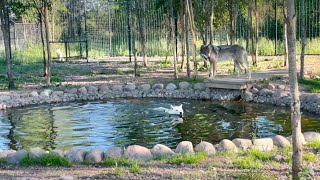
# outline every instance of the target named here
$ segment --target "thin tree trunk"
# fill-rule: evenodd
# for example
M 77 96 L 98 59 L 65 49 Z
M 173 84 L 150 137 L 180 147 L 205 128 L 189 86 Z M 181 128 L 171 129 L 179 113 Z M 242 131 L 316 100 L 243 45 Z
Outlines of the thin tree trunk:
M 255 38 L 253 30 L 251 29 L 250 33 L 251 31 L 251 43 L 252 49 L 251 53 L 252 57 L 253 65 L 256 66 L 256 60 L 255 51 L 255 47 L 256 43 L 255 42 Z M 251 27 L 253 26 L 253 22 L 251 18 Z M 251 11 L 250 13 L 250 17 L 252 15 Z M 251 9 L 252 11 L 252 6 Z
M 213 25 L 214 21 L 214 0 L 211 0 L 211 10 L 210 14 L 211 12 L 210 17 L 210 33 L 209 37 L 210 35 L 209 39 L 210 37 L 209 41 L 209 44 L 213 44 L 213 38 L 214 24 Z
M 141 19 L 140 22 L 140 33 L 141 45 L 143 60 L 145 68 L 147 66 L 148 66 L 146 51 L 146 45 L 145 40 L 146 36 L 145 21 L 145 15 L 146 1 L 144 0 L 142 0 L 142 4 L 140 4 L 142 8 L 141 12 L 140 12 L 141 14 L 139 19 Z
M 300 68 L 300 79 L 304 79 L 304 63 L 305 55 L 304 57 L 305 53 L 306 39 L 305 16 L 305 11 L 304 6 L 305 8 L 304 0 L 301 0 L 301 8 L 300 6 L 301 12 L 301 54 L 300 59 L 301 63 Z
M 168 3 L 169 7 L 170 17 L 171 30 L 172 36 L 173 52 L 174 52 L 173 54 L 174 58 L 173 56 L 174 62 L 174 78 L 176 79 L 178 78 L 177 63 L 177 54 L 176 47 L 177 49 L 176 42 L 176 37 L 175 28 L 176 28 L 174 20 L 173 7 L 172 0 L 169 0 L 169 5 Z
M 136 39 L 135 40 L 136 36 L 136 18 L 135 16 L 131 16 L 132 18 L 131 24 L 132 30 L 132 42 L 134 57 L 134 69 L 135 77 L 139 76 L 138 75 L 137 71 L 138 67 L 137 58 L 137 54 Z M 135 2 L 133 1 L 134 4 L 131 4 L 131 7 L 128 8 L 135 7 Z M 131 10 L 130 13 L 132 12 Z
M 197 79 L 198 75 L 197 63 L 196 54 L 197 54 L 196 49 L 196 35 L 194 22 L 193 17 L 194 17 L 193 14 L 192 8 L 190 2 L 190 0 L 187 0 L 187 9 L 189 18 L 191 33 L 192 33 L 193 49 L 193 58 L 194 62 L 195 76 Z
M 284 50 L 284 64 L 285 68 L 287 66 L 288 58 L 288 49 L 287 34 L 287 25 L 286 21 L 287 17 L 286 8 L 286 3 L 284 0 L 283 5 L 283 13 L 282 11 L 284 20 L 283 34 L 283 38 Z
M 44 35 L 43 32 L 43 13 L 41 13 L 43 9 L 42 7 L 41 10 L 39 12 L 40 29 L 41 42 L 42 46 L 43 62 L 43 75 L 46 79 L 48 75 L 47 63 L 45 49 Z
M 294 0 L 286 0 L 287 10 L 288 16 L 286 22 L 287 23 L 288 47 L 289 66 L 290 90 L 292 95 L 291 108 L 291 119 L 292 137 L 293 153 L 292 157 L 293 161 L 292 166 L 292 176 L 293 180 L 299 180 L 299 173 L 302 167 L 302 151 L 301 130 L 301 122 L 300 103 L 298 85 L 297 79 L 296 58 L 296 20 L 295 7 Z
M 184 71 L 185 67 L 185 32 L 184 34 L 185 30 L 185 24 L 184 17 L 185 15 L 184 8 L 185 10 L 184 5 L 184 1 L 186 0 L 180 0 L 180 21 L 181 37 L 181 49 L 182 53 L 181 66 L 181 71 Z
M 189 43 L 188 38 L 189 34 L 188 31 L 189 33 L 188 26 L 188 21 L 187 6 L 187 0 L 184 0 L 185 15 L 184 19 L 185 25 L 185 39 L 187 60 L 187 74 L 188 78 L 191 78 L 191 71 L 190 64 L 189 49 Z
M 250 42 L 251 28 L 251 23 L 252 25 L 251 20 L 252 20 L 251 17 L 252 19 L 251 12 L 251 0 L 248 0 L 248 12 L 247 27 L 247 31 L 246 46 L 246 50 L 249 54 L 249 49 L 250 45 L 249 47 Z
M 48 14 L 48 0 L 44 0 L 44 13 L 45 29 L 46 38 L 47 50 L 48 61 L 47 66 L 48 73 L 47 80 L 47 86 L 50 86 L 51 82 L 51 49 L 49 41 L 50 37 L 49 29 Z
M 5 49 L 6 61 L 6 65 L 8 80 L 9 84 L 8 85 L 8 89 L 14 89 L 15 87 L 14 81 L 13 78 L 13 73 L 12 60 L 11 53 L 10 36 L 9 15 L 7 1 L 5 0 L 1 0 L 0 5 L 0 16 L 2 24 L 1 27 L 3 34 Z
M 259 20 L 258 22 L 259 16 L 257 2 L 257 0 L 255 0 L 255 20 L 256 24 L 255 29 L 255 66 L 257 66 L 258 52 L 258 48 L 259 32 Z

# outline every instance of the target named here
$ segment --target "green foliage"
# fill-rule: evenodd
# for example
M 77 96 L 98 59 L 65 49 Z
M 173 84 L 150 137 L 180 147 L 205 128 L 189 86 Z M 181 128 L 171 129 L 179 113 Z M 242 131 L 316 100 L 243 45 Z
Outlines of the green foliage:
M 37 164 L 37 161 L 33 159 L 32 158 L 29 154 L 28 155 L 21 159 L 19 164 L 22 166 L 26 166 L 35 165 Z
M 301 172 L 299 172 L 299 179 L 314 179 L 315 175 L 316 175 L 313 169 L 309 167 L 303 167 Z
M 252 156 L 247 156 L 249 157 L 243 157 L 238 159 L 233 162 L 233 164 L 238 166 L 242 169 L 258 169 L 262 167 L 262 165 L 261 161 L 258 160 Z
M 318 80 L 309 80 L 303 79 L 305 80 L 299 80 L 299 83 L 304 85 L 308 85 L 309 87 L 308 91 L 312 93 L 320 93 L 320 81 Z
M 240 180 L 266 180 L 271 178 L 271 179 L 275 179 L 277 178 L 272 178 L 269 176 L 266 176 L 264 172 L 260 169 L 250 169 L 247 171 L 242 172 L 239 176 L 235 177 Z
M 124 157 L 121 157 L 119 160 L 111 158 L 106 158 L 103 162 L 102 164 L 108 167 L 117 166 L 131 167 L 135 166 L 137 166 L 135 165 L 139 163 L 136 161 L 130 160 Z
M 204 161 L 207 156 L 208 155 L 204 152 L 200 152 L 193 155 L 187 154 L 182 154 L 175 156 L 169 160 L 169 163 L 172 164 L 194 164 Z
M 320 149 L 320 141 L 312 141 L 314 142 L 309 142 L 307 143 L 307 147 L 311 148 Z
M 110 158 L 106 158 L 102 163 L 103 165 L 109 167 L 116 166 L 118 164 L 118 160 Z
M 39 163 L 43 166 L 52 166 L 67 167 L 71 166 L 71 164 L 66 158 L 50 154 L 49 154 L 45 156 L 41 158 L 40 157 Z
M 314 153 L 310 152 L 303 154 L 303 159 L 308 162 L 313 162 L 317 161 L 317 157 Z
M 5 158 L 0 158 L 0 165 L 4 165 L 8 163 L 7 162 Z
M 136 174 L 136 173 L 140 173 L 141 172 L 141 168 L 139 164 L 137 162 L 133 164 L 130 169 L 130 172 Z

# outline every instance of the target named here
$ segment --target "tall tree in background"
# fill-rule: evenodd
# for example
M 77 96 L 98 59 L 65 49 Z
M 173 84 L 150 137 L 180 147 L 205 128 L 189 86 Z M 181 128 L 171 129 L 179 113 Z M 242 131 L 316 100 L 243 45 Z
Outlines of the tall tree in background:
M 176 34 L 176 28 L 174 18 L 173 5 L 172 0 L 169 0 L 168 6 L 170 14 L 170 21 L 172 37 L 173 50 L 174 54 L 173 52 L 174 64 L 174 78 L 176 79 L 178 78 L 177 63 L 177 51 Z
M 304 59 L 306 43 L 306 36 L 305 19 L 305 3 L 304 5 L 305 1 L 303 0 L 301 0 L 301 8 L 300 6 L 301 14 L 301 18 L 300 16 L 301 20 L 301 49 L 300 64 L 301 62 L 300 67 L 300 79 L 304 79 Z
M 284 21 L 283 26 L 283 35 L 284 51 L 284 66 L 287 66 L 288 58 L 288 49 L 287 34 L 287 23 L 285 22 L 287 17 L 286 4 L 285 6 L 286 0 L 283 0 L 283 6 L 282 4 L 283 8 L 282 6 L 283 13 L 282 11 Z
M 185 43 L 185 19 L 184 15 L 185 17 L 184 4 L 185 4 L 184 1 L 186 0 L 180 0 L 180 21 L 181 37 L 181 54 L 182 52 L 181 56 L 182 60 L 181 58 L 181 70 L 184 71 L 185 65 L 185 46 L 186 48 Z
M 136 0 L 136 13 L 138 24 L 139 33 L 140 39 L 139 37 L 140 41 L 141 47 L 143 59 L 143 63 L 145 67 L 148 65 L 146 50 L 147 47 L 146 46 L 145 38 L 146 34 L 145 21 L 145 16 L 146 4 L 146 0 Z M 140 3 L 137 3 L 138 2 Z M 140 8 L 137 8 L 138 7 Z
M 248 5 L 247 9 L 248 9 L 247 26 L 247 31 L 246 46 L 246 51 L 249 52 L 250 39 L 251 33 L 252 18 L 251 11 L 251 0 L 248 0 Z
M 290 86 L 290 90 L 292 94 L 291 111 L 291 119 L 292 137 L 293 153 L 292 157 L 293 161 L 292 166 L 292 174 L 293 180 L 299 180 L 299 173 L 302 167 L 302 152 L 301 129 L 301 122 L 300 103 L 298 85 L 297 77 L 296 60 L 296 20 L 295 7 L 294 0 L 286 0 L 287 12 L 288 13 L 286 21 L 287 25 L 288 45 L 289 70 Z
M 193 8 L 192 7 L 191 0 L 187 0 L 187 9 L 189 20 L 190 27 L 192 36 L 193 48 L 193 53 L 194 69 L 195 76 L 197 79 L 198 75 L 198 65 L 196 57 L 197 52 L 196 51 L 197 48 L 196 47 L 197 36 L 196 35 L 196 30 L 194 22 Z
M 11 54 L 10 35 L 10 28 L 9 15 L 9 11 L 8 7 L 7 0 L 1 0 L 0 3 L 0 11 L 1 29 L 2 30 L 4 37 L 3 35 L 5 48 L 6 61 L 7 75 L 9 83 L 8 86 L 9 89 L 14 89 L 15 87 L 14 81 L 13 78 L 13 74 L 12 59 Z
M 48 0 L 43 0 L 44 2 L 44 18 L 45 32 L 46 36 L 47 52 L 47 56 L 48 60 L 47 67 L 48 72 L 47 79 L 47 85 L 49 86 L 51 83 L 51 49 L 49 41 L 50 37 L 49 29 L 48 12 L 49 3 Z
M 230 31 L 231 39 L 231 43 L 232 45 L 236 44 L 236 26 L 237 22 L 238 10 L 239 6 L 238 8 L 239 3 L 238 0 L 228 0 L 228 4 L 229 18 Z

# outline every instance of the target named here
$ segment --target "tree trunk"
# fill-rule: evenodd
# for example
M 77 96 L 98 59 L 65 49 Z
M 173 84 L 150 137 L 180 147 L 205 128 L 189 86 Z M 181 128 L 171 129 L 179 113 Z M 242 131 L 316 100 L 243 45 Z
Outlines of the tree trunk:
M 251 53 L 252 57 L 253 65 L 256 66 L 256 59 L 255 52 L 256 50 L 255 51 L 256 46 L 255 48 L 256 43 L 255 42 L 255 38 L 253 30 L 251 28 L 251 44 L 252 48 Z M 253 26 L 253 22 L 251 18 L 251 27 Z M 250 13 L 250 17 L 252 15 L 251 11 Z M 251 10 L 252 12 L 252 8 L 251 6 Z
M 45 49 L 44 35 L 43 32 L 43 9 L 42 7 L 39 11 L 40 30 L 41 42 L 42 46 L 43 62 L 43 75 L 46 79 L 48 75 L 47 63 Z
M 305 53 L 306 39 L 305 16 L 305 6 L 304 2 L 306 1 L 302 0 L 301 1 L 301 8 L 300 6 L 301 12 L 301 54 L 300 59 L 301 63 L 300 68 L 300 79 L 304 79 L 304 57 Z
M 188 31 L 189 33 L 188 26 L 188 21 L 187 6 L 187 0 L 184 0 L 185 15 L 184 19 L 185 18 L 184 20 L 185 24 L 185 41 L 186 47 L 187 63 L 187 74 L 188 78 L 191 78 L 191 71 L 190 64 L 189 49 L 189 43 L 188 38 L 189 34 Z
M 247 27 L 247 31 L 246 46 L 246 50 L 249 54 L 249 49 L 250 51 L 249 47 L 251 46 L 249 46 L 250 42 L 251 28 L 251 26 L 252 22 L 251 24 L 252 19 L 250 18 L 252 18 L 251 13 L 251 0 L 248 0 L 248 12 Z
M 193 56 L 194 64 L 195 76 L 197 79 L 198 75 L 197 63 L 196 54 L 197 54 L 196 49 L 196 35 L 194 22 L 193 18 L 193 16 L 194 18 L 193 13 L 191 5 L 190 0 L 187 0 L 187 8 L 189 19 L 190 27 L 192 36 L 193 46 Z
M 257 0 L 255 0 L 255 20 L 256 24 L 255 29 L 255 66 L 257 66 L 258 52 L 258 48 L 259 32 L 259 20 L 258 22 L 259 16 L 257 2 Z
M 51 82 L 51 49 L 49 41 L 50 37 L 49 29 L 48 14 L 48 0 L 44 0 L 44 13 L 45 29 L 46 38 L 47 50 L 48 61 L 47 66 L 48 73 L 47 80 L 47 86 L 50 86 Z
M 178 77 L 177 64 L 177 60 L 176 41 L 175 24 L 174 20 L 173 7 L 172 0 L 169 0 L 169 5 L 168 3 L 169 7 L 170 17 L 171 30 L 172 36 L 173 52 L 174 52 L 173 55 L 174 57 L 173 56 L 174 62 L 174 78 L 177 79 Z
M 3 34 L 5 48 L 6 62 L 6 67 L 8 79 L 9 84 L 8 85 L 8 89 L 14 89 L 15 87 L 14 81 L 13 78 L 13 74 L 12 59 L 11 54 L 10 35 L 9 12 L 7 2 L 6 0 L 1 0 L 0 5 L 0 9 L 1 27 Z
M 284 53 L 284 67 L 288 66 L 287 65 L 288 59 L 288 49 L 287 34 L 287 25 L 286 21 L 287 17 L 286 8 L 285 1 L 282 3 L 284 3 L 283 6 L 283 16 L 284 20 L 283 35 Z
M 214 0 L 211 0 L 211 10 L 210 14 L 211 12 L 210 17 L 210 31 L 209 44 L 213 44 L 213 38 L 214 24 L 213 25 L 214 21 Z
M 184 1 L 186 0 L 180 0 L 180 21 L 181 37 L 181 48 L 182 52 L 181 67 L 181 71 L 184 71 L 185 65 L 185 61 L 184 63 L 185 59 L 185 20 L 184 22 L 185 17 L 184 17 L 185 15 L 184 8 L 185 10 L 184 5 Z
M 134 60 L 134 73 L 136 78 L 138 75 L 137 71 L 138 67 L 137 58 L 137 54 L 136 39 L 135 40 L 136 36 L 136 18 L 135 16 L 131 16 L 132 18 L 131 22 L 132 32 L 132 44 L 133 48 Z M 128 8 L 134 7 L 135 7 L 135 6 L 135 2 L 133 2 L 134 4 L 131 4 L 131 7 Z M 132 12 L 131 10 L 130 12 Z
M 146 50 L 147 47 L 146 46 L 145 36 L 146 36 L 145 19 L 145 13 L 146 5 L 146 1 L 144 0 L 142 0 L 142 9 L 141 13 L 142 13 L 140 17 L 141 19 L 141 27 L 140 25 L 141 31 L 141 44 L 143 59 L 144 65 L 145 67 L 148 66 Z
M 236 10 L 235 5 L 236 2 L 237 4 L 237 1 L 231 0 L 228 1 L 229 17 L 230 32 L 231 38 L 231 43 L 233 46 L 236 42 L 236 38 L 235 23 L 236 16 L 235 13 L 236 15 L 235 8 Z
M 286 20 L 287 25 L 288 45 L 288 50 L 289 66 L 290 90 L 292 95 L 291 110 L 291 119 L 292 137 L 293 153 L 292 157 L 293 161 L 292 166 L 292 176 L 293 180 L 299 180 L 299 173 L 302 167 L 302 153 L 301 130 L 301 120 L 300 105 L 298 85 L 297 79 L 296 58 L 296 20 L 295 7 L 294 0 L 286 0 L 287 10 L 288 16 Z

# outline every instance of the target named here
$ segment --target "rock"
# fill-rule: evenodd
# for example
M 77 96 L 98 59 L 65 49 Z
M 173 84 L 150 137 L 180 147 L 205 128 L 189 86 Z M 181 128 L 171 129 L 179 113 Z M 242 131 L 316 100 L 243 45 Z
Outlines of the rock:
M 193 86 L 194 90 L 198 90 L 201 91 L 205 90 L 206 86 L 204 83 L 196 83 L 195 85 L 194 83 L 194 88 Z
M 274 146 L 272 139 L 270 138 L 259 138 L 261 139 L 257 139 L 253 140 L 253 144 L 254 148 L 256 148 L 261 151 L 271 151 L 273 148 L 273 144 Z
M 103 85 L 99 87 L 99 92 L 106 92 L 110 90 L 108 86 L 107 85 Z
M 286 91 L 280 90 L 276 90 L 273 95 L 273 97 L 275 97 L 277 99 L 288 96 L 288 92 Z
M 253 94 L 256 94 L 260 91 L 256 88 L 252 88 L 251 91 Z
M 87 89 L 84 87 L 82 87 L 78 89 L 78 93 L 81 95 L 86 95 L 87 93 Z
M 283 148 L 287 146 L 290 146 L 291 145 L 289 141 L 284 137 L 280 135 L 277 135 L 273 137 L 272 136 L 273 144 L 278 147 Z
M 284 157 L 278 154 L 274 154 L 276 155 L 272 156 L 272 160 L 278 162 L 283 162 L 285 160 Z
M 57 149 L 50 151 L 50 155 L 51 154 L 55 156 L 64 157 L 65 154 L 64 151 Z
M 119 159 L 121 158 L 123 153 L 123 149 L 119 147 L 111 147 L 113 148 L 109 148 L 105 153 L 104 151 L 104 157 L 107 158 L 115 159 Z
M 285 90 L 286 87 L 285 86 L 280 84 L 280 85 L 277 86 L 277 88 L 281 90 Z
M 30 94 L 30 97 L 38 97 L 39 96 L 38 92 L 34 91 L 33 90 Z
M 0 95 L 0 102 L 10 101 L 11 99 L 11 97 L 7 95 Z
M 149 84 L 143 84 L 139 86 L 138 85 L 138 90 L 141 91 L 146 92 L 150 90 L 151 89 L 151 85 Z
M 237 148 L 235 144 L 231 141 L 227 139 L 222 139 L 224 140 L 220 141 L 219 146 L 219 150 L 224 151 L 226 151 L 237 152 Z
M 154 84 L 152 87 L 153 90 L 160 89 L 158 90 L 162 90 L 164 87 L 164 85 L 160 83 L 156 83 L 158 84 Z
M 125 157 L 131 160 L 146 161 L 152 159 L 152 155 L 149 149 L 146 148 L 138 145 L 131 145 L 126 148 L 124 152 Z
M 6 160 L 8 163 L 15 164 L 19 164 L 22 159 L 26 157 L 27 157 L 28 153 L 26 150 L 20 150 L 14 153 L 10 154 L 7 155 Z
M 245 91 L 245 100 L 248 101 L 252 101 L 253 99 L 253 93 L 252 93 L 249 91 Z
M 32 159 L 38 160 L 42 157 L 48 154 L 47 152 L 42 149 L 38 147 L 34 148 L 31 148 L 29 154 L 30 155 Z
M 168 90 L 172 91 L 177 89 L 177 86 L 175 84 L 171 83 L 170 83 L 166 86 L 166 90 Z
M 186 90 L 190 88 L 191 86 L 189 82 L 186 82 L 184 81 L 179 83 L 179 88 L 182 90 Z
M 73 88 L 69 89 L 65 89 L 64 92 L 66 93 L 75 94 L 79 91 L 77 90 L 79 89 Z
M 232 141 L 237 147 L 238 148 L 245 150 L 251 147 L 252 145 L 252 141 L 250 139 L 246 139 L 236 138 L 237 139 L 233 139 Z
M 82 163 L 84 160 L 84 156 L 85 158 L 86 152 L 84 150 L 80 150 L 75 149 L 71 150 L 68 153 L 67 151 L 66 157 L 70 162 L 77 163 Z
M 175 150 L 175 153 L 180 154 L 193 154 L 194 152 L 192 143 L 189 141 L 183 141 L 179 143 Z
M 266 88 L 262 89 L 261 89 L 258 94 L 261 96 L 264 96 L 273 95 L 273 91 L 272 91 L 268 89 L 264 89 Z
M 15 153 L 17 151 L 11 150 L 0 150 L 0 158 L 6 158 L 7 156 L 7 155 Z
M 75 179 L 71 176 L 60 176 L 59 180 L 73 180 Z
M 53 98 L 54 96 L 63 97 L 64 92 L 62 91 L 53 91 L 52 94 Z
M 314 132 L 304 132 L 303 135 L 306 142 L 312 142 L 319 141 L 320 143 L 320 133 Z
M 307 144 L 306 143 L 306 142 L 303 134 L 301 132 L 300 137 L 303 145 Z M 287 136 L 287 140 L 291 143 L 289 144 L 292 144 L 292 135 L 288 137 Z
M 269 85 L 268 83 L 267 89 L 272 90 L 276 89 L 275 88 L 275 85 L 270 83 Z
M 45 90 L 41 92 L 40 95 L 40 96 L 44 98 L 48 98 L 50 96 L 50 92 L 46 90 Z
M 115 92 L 119 92 L 123 91 L 123 89 L 122 85 L 113 85 L 112 87 L 111 85 L 111 90 Z
M 87 91 L 89 94 L 93 94 L 97 93 L 98 89 L 97 87 L 89 85 L 89 86 L 86 87 Z
M 212 156 L 210 155 L 215 155 L 216 153 L 216 151 L 213 145 L 213 144 L 203 141 L 199 143 L 195 148 L 195 152 L 206 152 L 208 155 Z
M 87 162 L 94 163 L 100 163 L 103 159 L 103 151 L 98 149 L 95 149 L 91 150 L 86 154 L 85 159 Z
M 151 152 L 154 158 L 170 157 L 174 155 L 175 154 L 170 148 L 166 146 L 161 144 L 158 144 L 154 146 L 151 150 Z
M 125 91 L 129 91 L 130 92 L 135 90 L 136 89 L 136 85 L 134 84 L 128 84 L 124 86 L 123 89 Z

